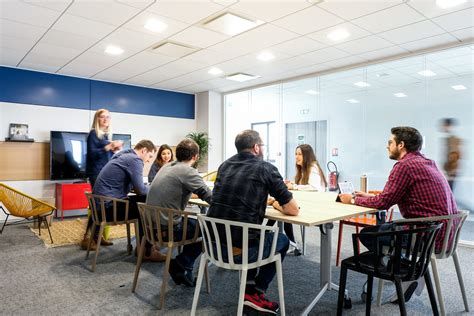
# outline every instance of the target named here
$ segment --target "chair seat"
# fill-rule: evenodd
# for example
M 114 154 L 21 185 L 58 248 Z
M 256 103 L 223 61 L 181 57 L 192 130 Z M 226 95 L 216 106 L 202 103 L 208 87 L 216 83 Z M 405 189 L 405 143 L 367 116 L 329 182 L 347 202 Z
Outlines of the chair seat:
M 372 217 L 355 217 L 342 220 L 339 221 L 343 223 L 343 224 L 357 226 L 362 227 L 371 226 L 375 226 L 376 224 L 376 218 L 371 216 Z

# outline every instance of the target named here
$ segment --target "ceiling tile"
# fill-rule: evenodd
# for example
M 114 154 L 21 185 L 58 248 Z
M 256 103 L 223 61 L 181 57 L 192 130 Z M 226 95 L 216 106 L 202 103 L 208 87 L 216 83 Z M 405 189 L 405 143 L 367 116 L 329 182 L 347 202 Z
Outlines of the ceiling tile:
M 155 35 L 165 38 L 171 36 L 190 26 L 185 23 L 166 17 L 162 16 L 146 11 L 141 13 L 125 24 L 123 27 L 129 29 L 134 30 L 139 32 L 143 32 L 151 35 Z M 158 20 L 166 24 L 168 27 L 161 32 L 153 32 L 144 28 L 144 25 L 151 19 Z
M 35 26 L 17 22 L 7 20 L 3 19 L 0 19 L 0 35 L 9 36 L 19 38 L 38 40 L 47 30 L 47 28 Z
M 231 59 L 225 54 L 221 53 L 208 49 L 203 49 L 201 50 L 186 56 L 181 59 L 186 60 L 188 60 L 201 63 L 204 65 L 212 65 Z
M 58 58 L 68 61 L 74 58 L 79 55 L 81 51 L 76 49 L 47 44 L 43 43 L 38 43 L 31 51 L 30 53 L 40 55 L 47 57 Z
M 97 39 L 103 38 L 114 30 L 115 28 L 114 26 L 107 24 L 86 19 L 68 14 L 64 14 L 52 28 L 54 30 L 80 35 L 86 37 L 91 37 Z
M 466 1 L 465 3 L 446 9 L 441 8 L 436 5 L 436 1 L 416 0 L 410 0 L 407 4 L 418 11 L 422 13 L 425 17 L 431 18 L 450 13 L 471 7 L 473 6 L 472 1 Z
M 140 9 L 144 9 L 151 4 L 155 2 L 155 0 L 116 0 L 116 2 Z M 37 1 L 41 1 L 43 0 L 39 0 Z
M 6 48 L 20 52 L 24 55 L 27 52 L 35 45 L 36 41 L 36 40 L 29 39 L 25 39 L 13 37 L 8 36 L 0 35 L 0 48 Z
M 328 11 L 345 19 L 350 20 L 365 15 L 400 4 L 404 1 L 400 0 L 386 0 L 382 1 L 364 0 L 353 0 L 349 1 L 345 0 L 333 0 L 329 1 L 324 1 L 318 4 L 319 7 L 323 8 Z
M 336 16 L 315 6 L 313 6 L 273 22 L 271 23 L 279 26 L 302 35 L 310 33 L 344 22 L 343 20 Z
M 467 28 L 451 32 L 451 34 L 455 36 L 457 38 L 462 41 L 468 41 L 473 39 L 474 37 L 474 27 L 470 27 L 468 28 Z
M 92 37 L 88 37 L 71 33 L 54 30 L 49 30 L 42 39 L 40 43 L 43 43 L 52 45 L 56 45 L 61 44 L 59 45 L 63 47 L 67 47 L 80 50 L 85 50 L 91 47 L 95 43 L 97 42 L 97 39 Z
M 311 52 L 303 55 L 302 56 L 302 57 L 307 59 L 313 61 L 313 64 L 317 64 L 349 56 L 349 54 L 336 48 L 330 47 Z
M 426 18 L 405 4 L 402 4 L 359 18 L 351 21 L 355 24 L 373 33 L 377 33 L 382 32 L 399 27 L 412 23 L 418 22 Z
M 432 22 L 427 20 L 420 22 L 388 31 L 383 33 L 379 33 L 378 36 L 386 39 L 396 44 L 400 44 L 434 36 L 439 35 L 445 33 L 445 31 Z
M 97 53 L 95 53 L 91 51 L 88 51 L 75 58 L 73 62 L 76 62 L 95 65 L 100 66 L 101 70 L 109 67 L 119 62 L 125 58 L 122 56 L 114 56 Z
M 443 34 L 439 35 L 423 39 L 420 39 L 415 41 L 402 44 L 398 45 L 401 47 L 410 51 L 415 51 L 428 48 L 434 47 L 439 45 L 443 45 L 457 42 L 457 39 L 451 35 L 447 34 Z
M 70 75 L 72 76 L 88 78 L 92 76 L 97 73 L 104 68 L 101 65 L 86 63 L 82 61 L 73 61 L 59 70 L 58 71 L 59 74 Z
M 0 51 L 0 64 L 8 66 L 11 66 L 16 67 L 17 65 L 24 56 L 26 52 L 2 47 Z
M 193 24 L 225 8 L 218 4 L 214 3 L 210 1 L 158 1 L 146 10 L 147 11 L 174 19 L 189 24 Z
M 52 1 L 36 0 L 21 0 L 24 2 L 28 4 L 29 4 L 46 8 L 57 11 L 62 12 L 74 1 L 72 0 L 56 0 Z
M 271 47 L 271 49 L 280 52 L 295 56 L 314 51 L 322 48 L 326 46 L 318 42 L 309 38 L 303 37 L 299 37 L 276 45 Z
M 306 35 L 306 36 L 328 45 L 332 45 L 353 40 L 370 35 L 370 33 L 364 30 L 353 24 L 346 22 L 323 30 Z M 341 29 L 346 31 L 351 35 L 343 40 L 336 42 L 328 38 L 327 35 L 336 30 L 341 30 Z
M 386 58 L 408 53 L 408 51 L 397 46 L 391 46 L 393 47 L 389 47 L 369 52 L 363 53 L 359 55 L 358 56 L 366 59 L 372 61 L 374 60 Z
M 432 19 L 433 23 L 434 22 L 443 28 L 449 31 L 453 31 L 463 29 L 474 26 L 474 9 L 472 6 L 471 8 L 459 11 Z
M 116 26 L 120 26 L 139 12 L 139 9 L 127 5 L 121 4 L 113 0 L 102 0 L 98 1 L 80 0 L 74 2 L 67 11 L 69 14 L 91 20 Z
M 58 66 L 46 64 L 41 63 L 40 61 L 35 59 L 33 62 L 23 61 L 20 66 L 25 69 L 31 69 L 37 71 L 42 71 L 52 73 L 58 72 L 56 71 L 60 69 L 60 66 Z
M 54 68 L 57 67 L 54 71 L 58 70 L 61 67 L 66 64 L 69 60 L 68 58 L 65 58 L 57 56 L 50 56 L 41 54 L 29 53 L 22 61 L 20 65 L 19 66 L 24 68 L 24 64 L 34 65 L 35 63 L 41 65 L 46 66 L 50 66 Z
M 170 38 L 171 40 L 180 42 L 181 43 L 196 47 L 205 48 L 212 45 L 230 38 L 229 36 L 198 27 L 192 26 L 182 31 Z
M 370 36 L 352 41 L 345 43 L 334 46 L 352 54 L 359 54 L 370 51 L 376 50 L 387 47 L 393 46 L 393 44 L 384 39 L 374 35 L 375 36 Z
M 44 27 L 50 27 L 54 22 L 60 15 L 60 12 L 37 6 L 28 4 L 20 1 L 0 1 L 0 6 L 1 18 L 13 21 L 24 23 L 31 25 L 39 26 Z
M 112 45 L 127 47 L 132 47 L 144 50 L 157 43 L 163 40 L 164 38 L 158 35 L 153 35 L 124 28 L 120 28 L 102 40 L 102 41 Z
M 308 7 L 312 5 L 304 0 L 283 1 L 276 3 L 272 3 L 269 1 L 241 0 L 239 2 L 231 6 L 230 8 L 243 12 L 256 18 L 268 22 L 270 22 L 277 19 Z

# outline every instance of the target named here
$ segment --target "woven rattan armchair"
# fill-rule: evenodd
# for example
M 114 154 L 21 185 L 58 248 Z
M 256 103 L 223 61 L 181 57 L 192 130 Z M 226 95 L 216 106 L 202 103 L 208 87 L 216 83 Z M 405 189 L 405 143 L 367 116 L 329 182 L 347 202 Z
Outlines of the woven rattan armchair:
M 51 215 L 56 208 L 49 204 L 34 198 L 2 183 L 0 183 L 0 207 L 6 215 L 5 220 L 0 231 L 0 235 L 2 233 L 7 223 L 9 216 L 21 217 L 29 220 L 34 219 L 38 220 L 39 233 L 41 236 L 41 227 L 42 221 L 46 219 L 47 216 Z M 52 244 L 53 242 L 48 222 L 46 226 L 47 227 Z

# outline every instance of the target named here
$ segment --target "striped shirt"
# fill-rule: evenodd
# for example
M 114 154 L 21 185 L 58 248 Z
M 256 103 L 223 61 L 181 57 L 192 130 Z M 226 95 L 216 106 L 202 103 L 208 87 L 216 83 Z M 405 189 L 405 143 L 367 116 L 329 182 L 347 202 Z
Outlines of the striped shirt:
M 383 191 L 380 195 L 369 197 L 356 197 L 355 202 L 358 205 L 380 209 L 387 209 L 398 203 L 401 215 L 405 218 L 413 218 L 439 216 L 449 215 L 458 213 L 457 206 L 451 190 L 445 178 L 441 172 L 437 167 L 434 161 L 427 158 L 419 152 L 408 153 L 394 165 Z M 440 252 L 446 228 L 444 224 L 437 237 L 436 244 L 436 251 Z M 450 241 L 454 237 L 450 236 Z

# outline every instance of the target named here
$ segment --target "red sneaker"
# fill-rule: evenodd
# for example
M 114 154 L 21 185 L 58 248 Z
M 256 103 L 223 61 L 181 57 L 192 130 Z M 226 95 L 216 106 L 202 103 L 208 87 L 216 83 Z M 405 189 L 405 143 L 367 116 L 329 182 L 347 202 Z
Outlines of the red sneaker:
M 269 314 L 276 315 L 279 310 L 279 304 L 276 302 L 272 302 L 267 299 L 263 293 L 259 293 L 257 292 L 253 294 L 249 294 L 245 293 L 244 300 L 244 305 L 253 309 L 259 312 L 267 313 Z

